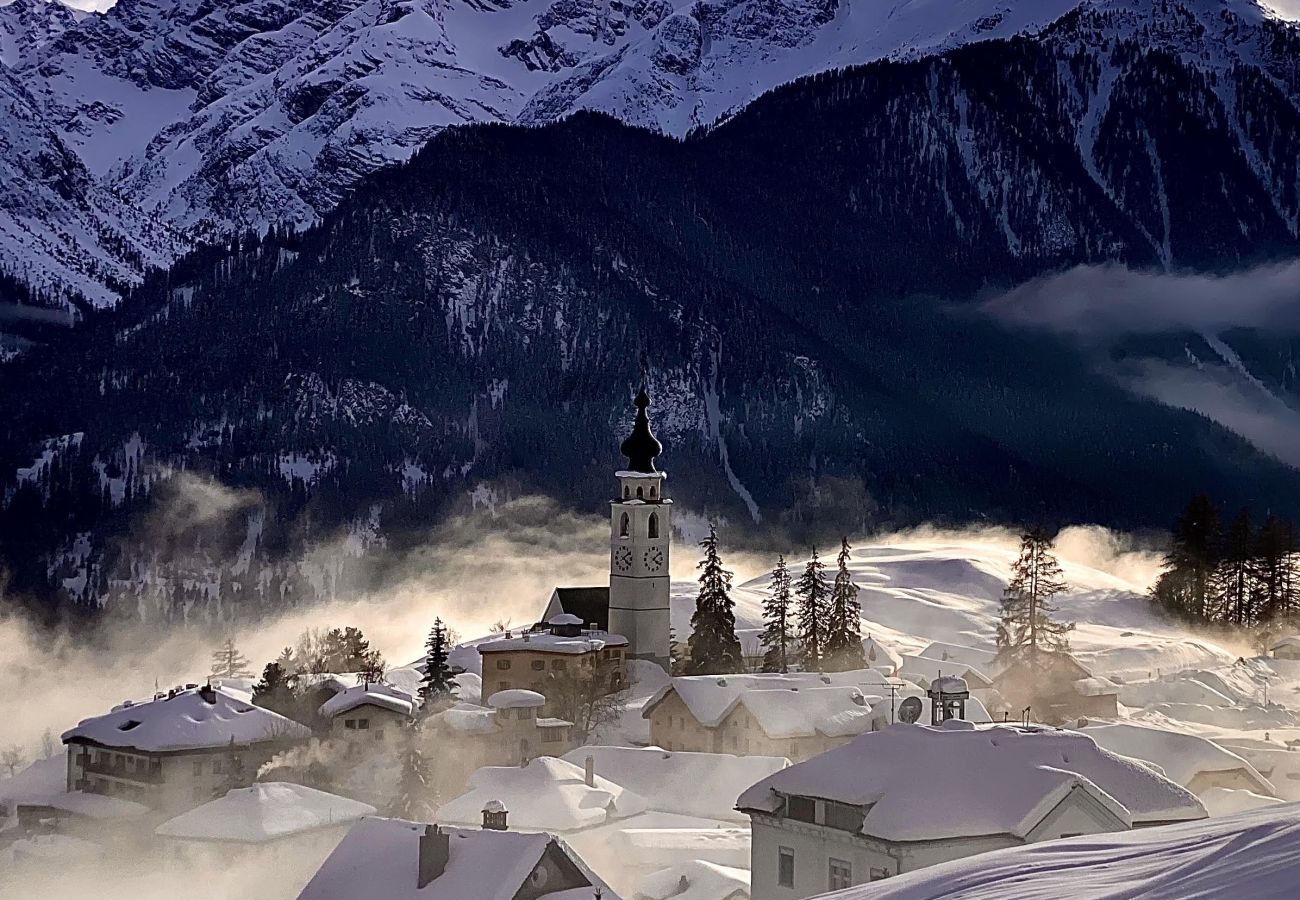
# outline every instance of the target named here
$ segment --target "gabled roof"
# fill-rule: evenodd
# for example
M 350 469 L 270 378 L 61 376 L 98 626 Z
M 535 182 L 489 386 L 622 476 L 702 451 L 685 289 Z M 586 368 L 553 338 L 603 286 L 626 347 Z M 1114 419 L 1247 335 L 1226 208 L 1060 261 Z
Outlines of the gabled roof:
M 563 842 L 549 834 L 447 828 L 449 857 L 444 872 L 422 889 L 418 889 L 420 840 L 428 826 L 398 819 L 366 818 L 355 824 L 299 895 L 298 900 L 467 900 L 512 900 L 527 883 L 532 872 L 547 854 L 559 854 L 594 887 L 601 887 L 606 900 L 619 899 Z M 541 895 L 540 900 L 556 900 L 576 896 L 570 891 Z M 592 887 L 583 889 L 594 896 Z
M 371 705 L 407 716 L 412 716 L 417 704 L 412 696 L 388 684 L 370 682 L 355 685 L 337 693 L 323 704 L 319 711 L 322 716 L 333 718 L 364 705 Z
M 584 768 L 551 756 L 531 759 L 525 766 L 479 768 L 470 778 L 467 792 L 445 804 L 438 811 L 438 820 L 454 824 L 476 824 L 480 822 L 482 809 L 490 801 L 501 801 L 507 808 L 511 828 L 548 829 L 565 832 L 602 824 L 611 819 L 621 818 L 645 811 L 648 803 L 638 795 L 597 774 L 591 787 L 586 784 Z
M 648 875 L 637 885 L 635 898 L 649 900 L 730 900 L 741 897 L 748 898 L 750 894 L 750 870 L 719 865 L 703 860 L 696 859 Z
M 240 745 L 278 739 L 307 739 L 311 734 L 308 728 L 274 712 L 251 704 L 244 698 L 215 687 L 210 693 L 201 688 L 178 692 L 175 696 L 122 705 L 107 714 L 86 719 L 62 735 L 63 743 L 86 742 L 109 747 L 132 748 L 147 752 L 172 752 L 223 747 L 231 742 Z
M 239 843 L 264 843 L 324 828 L 345 825 L 376 812 L 373 806 L 293 783 L 259 783 L 250 787 L 231 790 L 225 795 L 195 808 L 159 825 L 154 832 L 160 836 L 192 840 Z
M 1300 635 L 1289 635 L 1279 639 L 1270 646 L 1270 651 L 1274 651 L 1284 648 L 1300 648 Z
M 865 695 L 887 694 L 890 680 L 875 668 L 832 673 L 805 673 L 675 677 L 654 694 L 643 708 L 642 717 L 650 718 L 656 706 L 672 694 L 676 694 L 700 723 L 707 727 L 717 727 L 732 710 L 746 692 L 758 690 L 787 690 L 792 688 L 857 687 Z
M 736 704 L 749 712 L 767 737 L 777 740 L 820 735 L 837 737 L 860 734 L 871 729 L 870 707 L 881 698 L 877 695 L 865 695 L 856 686 L 822 686 L 818 687 L 746 691 L 737 698 Z
M 1256 792 L 1268 795 L 1277 794 L 1274 786 L 1245 759 L 1214 742 L 1198 736 L 1129 723 L 1087 725 L 1081 732 L 1109 751 L 1159 766 L 1166 776 L 1180 785 L 1187 786 L 1201 772 L 1238 772 L 1253 784 Z
M 840 747 L 775 774 L 744 791 L 737 804 L 740 809 L 771 813 L 780 810 L 783 796 L 795 795 L 832 800 L 864 808 L 863 833 L 886 841 L 915 841 L 1002 834 L 1024 838 L 1071 790 L 1083 790 L 1124 824 L 1204 818 L 1205 809 L 1193 795 L 1145 766 L 1102 749 L 1083 734 L 1052 729 L 999 726 L 977 728 L 968 722 L 950 721 L 939 727 L 899 724 L 861 736 Z
M 563 612 L 579 617 L 584 625 L 595 623 L 601 630 L 607 630 L 609 626 L 609 586 L 597 586 L 595 587 L 555 587 L 554 596 Z
M 970 690 L 990 689 L 993 685 L 992 681 L 977 667 L 955 660 L 943 661 L 917 655 L 904 655 L 900 675 L 928 688 L 930 683 L 942 676 L 952 676 L 964 678 Z
M 669 751 L 655 748 L 600 746 L 584 746 L 569 752 L 562 759 L 581 768 L 588 757 L 592 758 L 595 773 L 643 797 L 658 810 L 716 819 L 744 819 L 734 811 L 735 798 L 749 785 L 790 765 L 784 757 L 738 756 L 716 753 Z
M 591 632 L 584 631 L 581 635 L 571 637 L 556 635 L 549 632 L 523 633 L 517 636 L 503 637 L 478 644 L 479 653 L 486 653 L 526 650 L 537 652 L 579 655 L 599 651 L 607 647 L 618 647 L 627 646 L 629 642 L 624 636 L 603 631 Z

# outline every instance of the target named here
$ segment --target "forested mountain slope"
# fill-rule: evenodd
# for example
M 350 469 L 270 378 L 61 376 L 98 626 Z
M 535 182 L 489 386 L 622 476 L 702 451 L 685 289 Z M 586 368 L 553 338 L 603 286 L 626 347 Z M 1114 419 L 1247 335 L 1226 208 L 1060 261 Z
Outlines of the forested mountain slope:
M 536 491 L 599 510 L 637 381 L 647 374 L 675 495 L 687 509 L 793 531 L 801 537 L 928 521 L 1094 521 L 1123 526 L 1165 526 L 1192 490 L 1210 489 L 1225 501 L 1294 511 L 1300 492 L 1294 472 L 1204 419 L 1132 397 L 1056 339 L 1002 330 L 968 303 L 984 291 L 1073 264 L 1111 260 L 1158 267 L 1168 250 L 1216 268 L 1295 248 L 1287 210 L 1262 191 L 1257 163 L 1244 159 L 1221 97 L 1236 90 L 1227 76 L 1211 82 L 1166 53 L 1128 44 L 1110 47 L 1132 75 L 1111 84 L 1104 116 L 1083 102 L 1099 74 L 1069 39 L 980 44 L 916 63 L 890 63 L 804 80 L 766 97 L 720 127 L 680 142 L 587 114 L 542 129 L 484 126 L 445 132 L 406 166 L 372 178 L 317 229 L 205 252 L 138 292 L 118 315 L 94 320 L 63 346 L 44 348 L 0 370 L 0 449 L 6 481 L 1 545 L 21 589 L 156 616 L 223 616 L 336 590 L 340 573 L 302 568 L 303 548 L 345 530 L 358 545 L 399 547 L 453 505 Z M 242 493 L 219 528 L 142 542 L 139 529 L 181 490 L 177 470 L 214 473 Z M 1249 122 L 1268 121 L 1279 142 L 1296 139 L 1297 118 L 1284 93 L 1252 92 Z M 1090 126 L 1097 132 L 1092 167 L 1068 136 Z M 1270 178 L 1293 177 L 1279 158 Z

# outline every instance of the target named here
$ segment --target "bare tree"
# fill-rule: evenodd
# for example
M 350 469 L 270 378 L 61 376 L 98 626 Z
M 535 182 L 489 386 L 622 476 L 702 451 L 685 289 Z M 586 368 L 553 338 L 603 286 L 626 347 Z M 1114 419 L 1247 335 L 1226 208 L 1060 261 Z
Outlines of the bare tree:
M 555 715 L 574 724 L 573 734 L 579 743 L 585 743 L 603 728 L 617 721 L 622 715 L 630 689 L 623 667 L 617 660 L 605 657 L 602 651 L 587 658 L 580 664 L 549 673 L 543 690 Z
M 22 749 L 18 744 L 14 744 L 0 750 L 0 768 L 6 769 L 10 777 L 14 776 L 17 770 L 25 764 L 26 758 Z

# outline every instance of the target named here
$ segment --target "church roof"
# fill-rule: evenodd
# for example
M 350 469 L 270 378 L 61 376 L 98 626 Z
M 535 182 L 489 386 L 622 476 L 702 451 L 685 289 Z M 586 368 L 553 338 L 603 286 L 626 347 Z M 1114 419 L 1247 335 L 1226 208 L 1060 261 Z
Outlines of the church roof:
M 555 593 L 563 613 L 578 616 L 586 626 L 595 623 L 601 631 L 609 628 L 609 586 L 597 587 L 556 587 Z
M 654 460 L 662 451 L 662 446 L 652 433 L 646 409 L 652 404 L 647 391 L 643 383 L 635 399 L 637 410 L 632 433 L 621 445 L 621 452 L 628 460 L 627 469 L 634 472 L 645 473 L 653 473 L 657 471 Z

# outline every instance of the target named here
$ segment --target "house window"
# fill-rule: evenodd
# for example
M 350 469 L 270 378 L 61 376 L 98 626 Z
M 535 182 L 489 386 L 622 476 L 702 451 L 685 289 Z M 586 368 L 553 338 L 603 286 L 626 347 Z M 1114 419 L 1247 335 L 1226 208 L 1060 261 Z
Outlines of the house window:
M 625 538 L 629 536 L 630 530 L 630 519 L 628 513 L 622 513 L 620 520 L 620 537 Z
M 367 717 L 363 719 L 357 719 L 357 725 L 358 729 L 365 730 L 369 730 L 369 721 Z
M 219 775 L 223 773 L 223 761 L 219 758 L 213 760 L 212 767 L 213 774 Z
M 345 722 L 345 728 L 353 730 L 357 728 L 355 719 L 346 719 Z
M 659 526 L 657 513 L 651 513 L 648 522 L 648 538 L 659 538 Z
M 511 661 L 507 659 L 499 659 L 496 663 L 496 668 L 499 670 L 509 670 L 511 667 Z
M 562 741 L 561 728 L 547 728 L 542 730 L 542 743 L 556 743 Z
M 789 796 L 786 803 L 786 817 L 795 820 L 810 823 L 816 823 L 815 814 L 816 803 L 812 798 L 797 796 Z
M 862 826 L 864 814 L 862 808 L 851 805 L 832 801 L 824 801 L 824 824 L 828 827 L 856 834 Z
M 203 761 L 195 761 L 193 764 L 193 774 L 196 778 L 203 775 Z
M 778 847 L 778 865 L 777 878 L 779 887 L 794 888 L 795 870 L 795 857 L 793 848 L 783 847 Z
M 534 671 L 543 671 L 545 668 L 545 661 L 540 659 L 531 661 L 531 669 Z
M 832 891 L 852 887 L 852 868 L 850 863 L 846 861 L 829 858 L 828 889 Z

